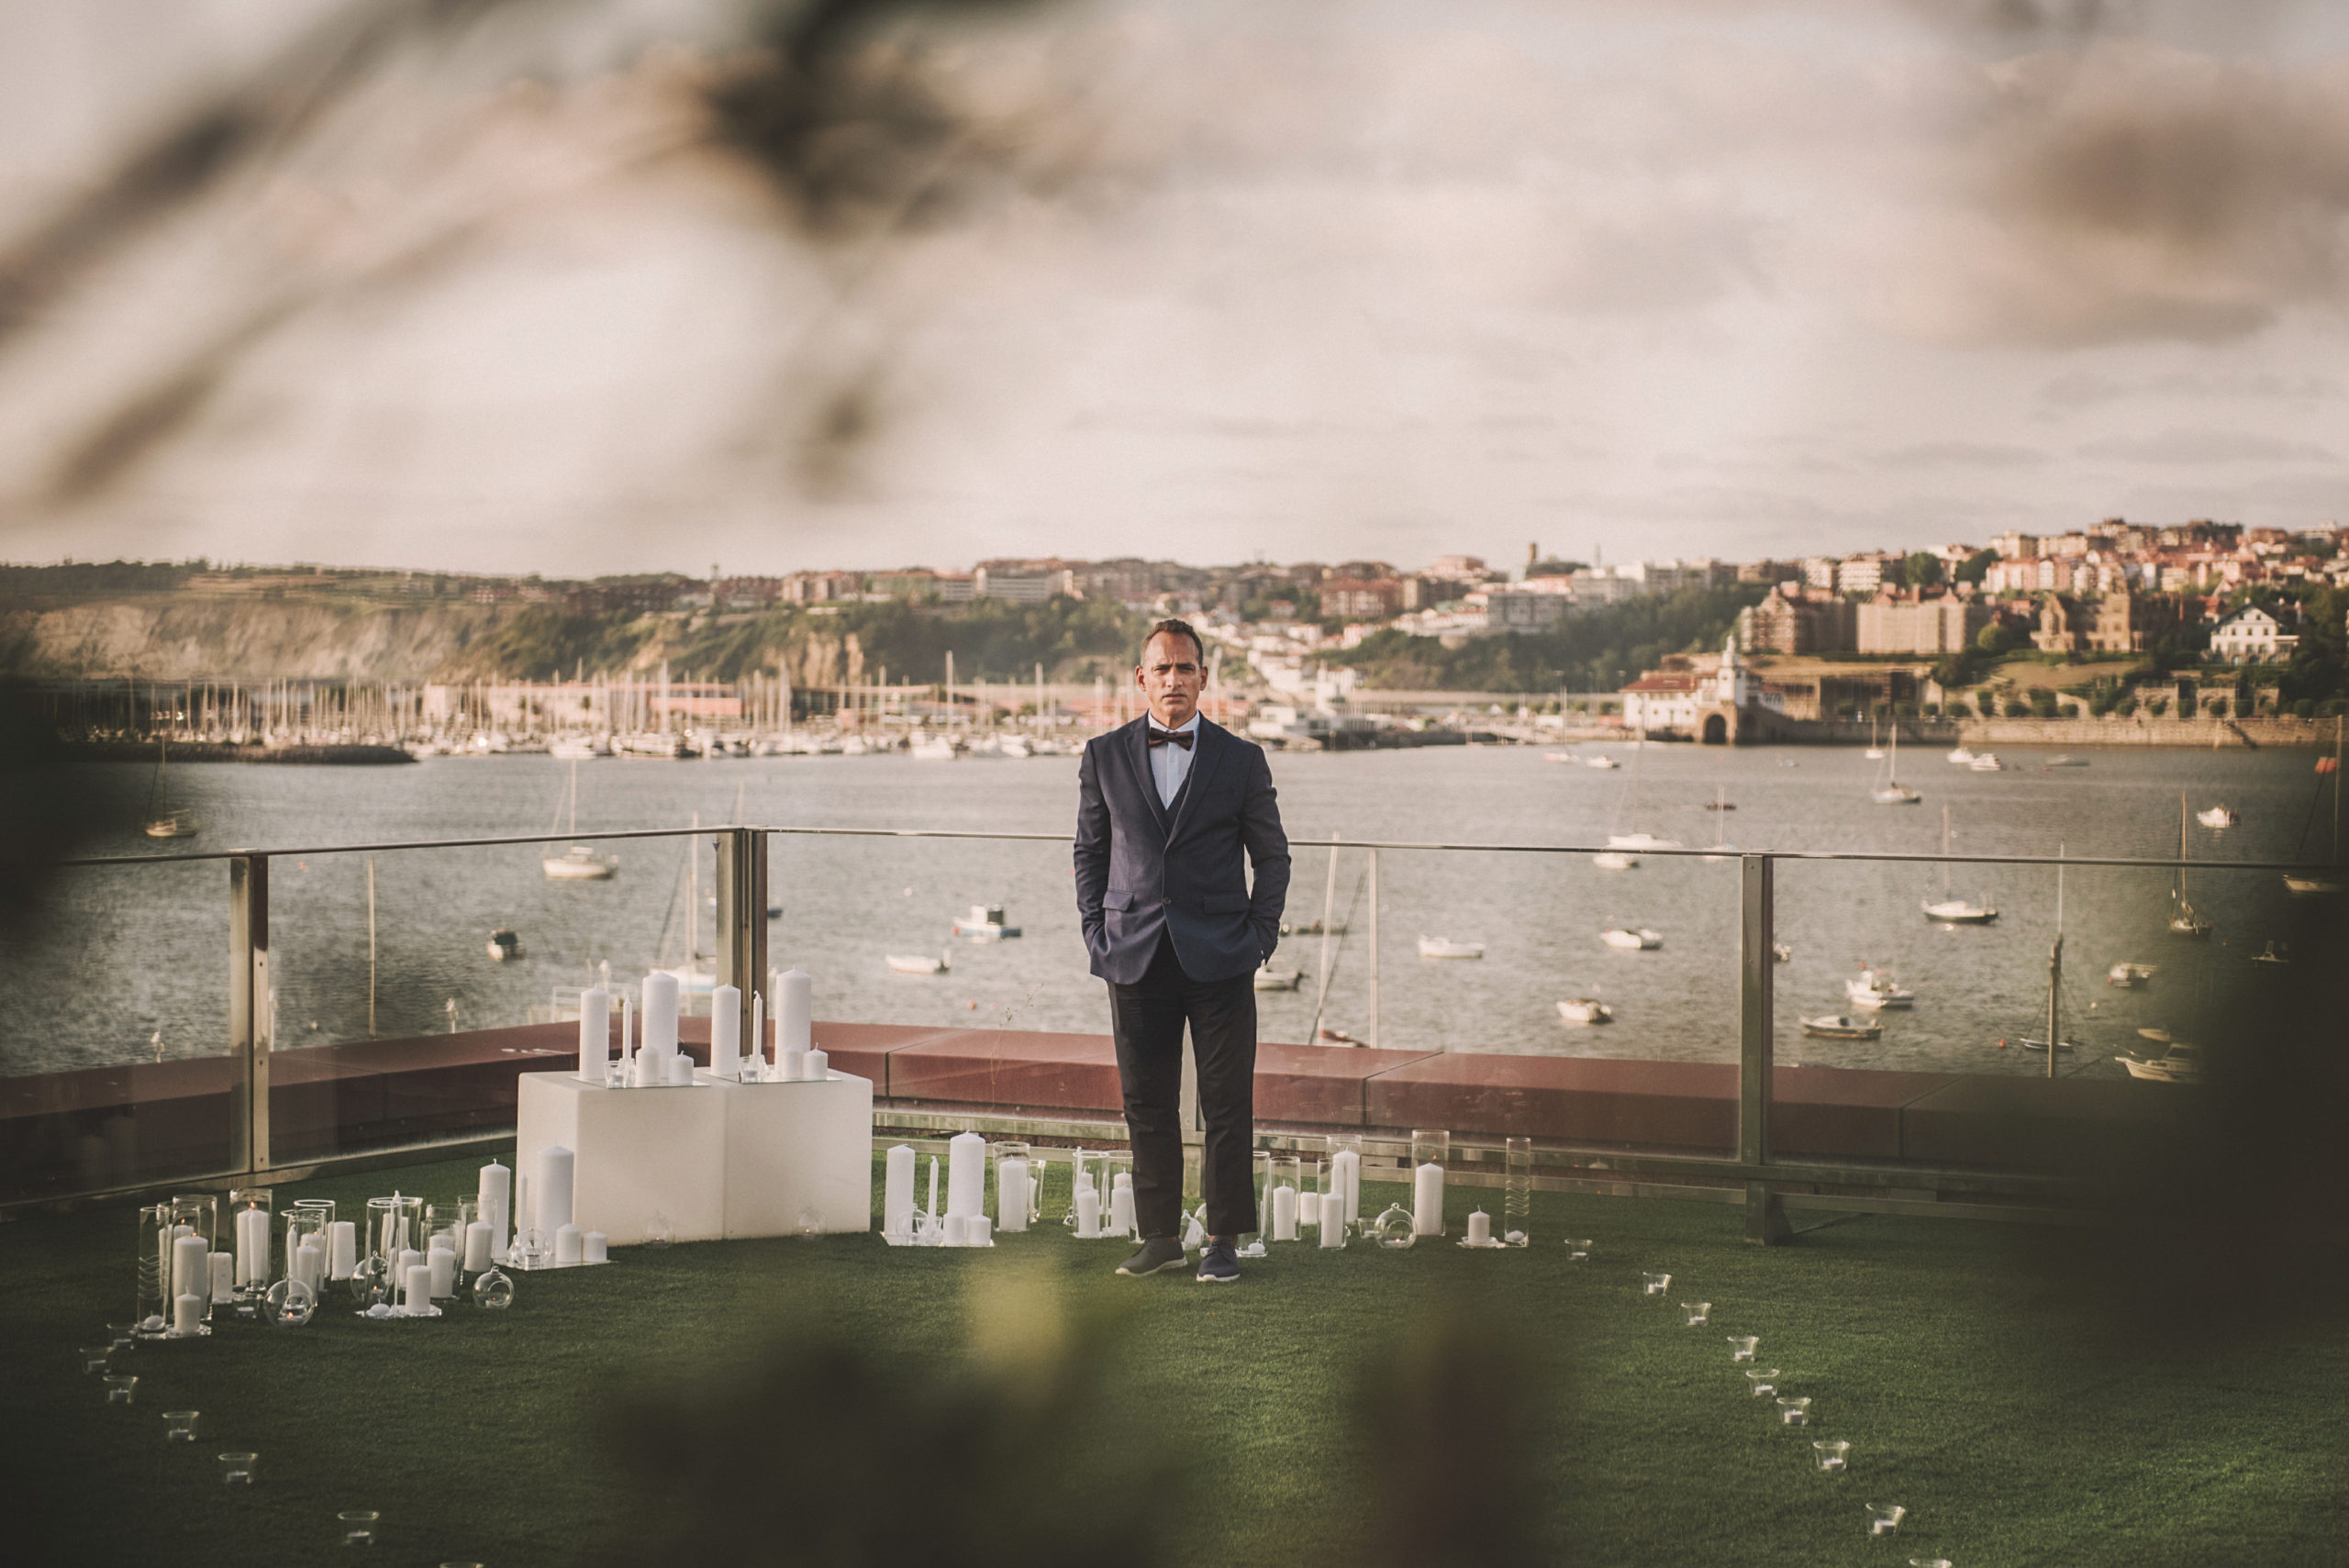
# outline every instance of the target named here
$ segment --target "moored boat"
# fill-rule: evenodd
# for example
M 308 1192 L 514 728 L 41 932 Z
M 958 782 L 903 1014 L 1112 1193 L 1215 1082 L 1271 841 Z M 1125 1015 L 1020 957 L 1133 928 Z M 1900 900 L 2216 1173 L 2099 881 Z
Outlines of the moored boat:
M 1457 941 L 1442 937 L 1430 937 L 1422 935 L 1418 938 L 1418 950 L 1422 959 L 1442 960 L 1481 960 L 1486 951 L 1483 944 Z
M 1566 1022 L 1581 1024 L 1603 1024 L 1612 1021 L 1611 1008 L 1606 1004 L 1591 997 L 1575 997 L 1557 1000 L 1556 1006 L 1562 1018 Z
M 1659 949 L 1663 944 L 1662 935 L 1652 928 L 1609 928 L 1600 933 L 1600 940 L 1610 947 L 1624 951 L 1646 951 Z
M 1873 1040 L 1880 1038 L 1883 1031 L 1881 1024 L 1838 1015 L 1802 1018 L 1801 1025 L 1804 1034 L 1812 1038 L 1856 1040 Z

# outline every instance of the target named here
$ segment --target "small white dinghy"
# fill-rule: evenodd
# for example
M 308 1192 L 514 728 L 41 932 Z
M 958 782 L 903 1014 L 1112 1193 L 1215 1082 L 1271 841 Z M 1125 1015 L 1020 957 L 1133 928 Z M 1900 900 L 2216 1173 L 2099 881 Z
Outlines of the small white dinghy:
M 1555 1006 L 1563 1020 L 1570 1023 L 1588 1025 L 1604 1024 L 1612 1021 L 1611 1009 L 1604 1003 L 1591 997 L 1575 997 L 1558 1000 Z
M 1900 986 L 1885 972 L 1870 968 L 1856 978 L 1847 979 L 1844 984 L 1847 998 L 1856 1006 L 1872 1010 L 1912 1007 L 1915 1001 L 1915 992 Z
M 1610 928 L 1601 932 L 1599 939 L 1606 945 L 1623 951 L 1644 951 L 1661 949 L 1663 939 L 1660 933 L 1652 929 Z
M 2113 964 L 2108 971 L 2107 979 L 2110 985 L 2125 988 L 2135 988 L 2147 984 L 2157 971 L 2157 965 L 2125 961 Z
M 1484 944 L 1456 941 L 1442 937 L 1431 938 L 1423 935 L 1418 938 L 1418 950 L 1422 959 L 1440 960 L 1482 960 L 1486 951 Z
M 1620 763 L 1608 755 L 1600 754 L 1585 759 L 1585 765 L 1589 768 L 1599 770 L 1614 770 L 1620 768 Z
M 937 956 L 889 954 L 885 958 L 886 966 L 894 973 L 916 975 L 933 975 L 950 973 L 951 967 L 948 957 L 942 953 Z
M 2220 829 L 2233 826 L 2239 822 L 2239 815 L 2232 808 L 2222 804 L 2195 813 L 2196 821 L 2208 828 Z
M 1252 988 L 1259 992 L 1280 991 L 1294 991 L 1300 987 L 1304 973 L 1300 970 L 1274 970 L 1268 962 L 1253 973 Z
M 1829 1016 L 1801 1019 L 1804 1035 L 1813 1038 L 1859 1040 L 1879 1040 L 1883 1032 L 1881 1024 L 1854 1018 L 1846 1016 Z
M 952 932 L 955 936 L 975 940 L 995 940 L 1019 938 L 1022 929 L 1006 923 L 1004 906 L 973 905 L 966 916 L 952 922 Z

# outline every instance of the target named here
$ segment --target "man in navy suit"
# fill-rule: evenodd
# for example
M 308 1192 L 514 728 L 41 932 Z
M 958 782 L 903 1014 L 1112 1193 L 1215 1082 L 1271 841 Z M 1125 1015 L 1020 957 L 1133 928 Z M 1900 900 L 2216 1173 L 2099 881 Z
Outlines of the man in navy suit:
M 1082 760 L 1074 864 L 1077 906 L 1093 973 L 1107 981 L 1133 1163 L 1135 1213 L 1142 1245 L 1118 1271 L 1137 1276 L 1186 1266 L 1182 1227 L 1183 1158 L 1179 1110 L 1183 1031 L 1189 1024 L 1205 1129 L 1202 1176 L 1208 1235 L 1197 1278 L 1224 1284 L 1238 1279 L 1236 1238 L 1258 1229 L 1252 1178 L 1252 1081 L 1257 1037 L 1252 973 L 1275 951 L 1289 874 L 1289 853 L 1264 750 L 1202 718 L 1197 704 L 1205 681 L 1203 641 L 1187 623 L 1169 618 L 1151 628 L 1135 677 L 1149 707 L 1143 717 L 1089 741 Z M 1255 870 L 1251 891 L 1242 855 Z

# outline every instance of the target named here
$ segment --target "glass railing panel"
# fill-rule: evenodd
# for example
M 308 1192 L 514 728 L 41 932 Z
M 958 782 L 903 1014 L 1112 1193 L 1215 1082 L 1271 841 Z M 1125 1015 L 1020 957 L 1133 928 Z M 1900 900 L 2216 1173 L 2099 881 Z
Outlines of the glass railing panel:
M 231 1088 L 238 1072 L 228 1053 L 229 912 L 228 863 L 212 861 L 69 869 L 50 880 L 39 910 L 0 938 L 0 992 L 9 998 L 0 1045 L 0 1198 L 15 1199 L 100 1190 L 221 1171 L 231 1162 Z

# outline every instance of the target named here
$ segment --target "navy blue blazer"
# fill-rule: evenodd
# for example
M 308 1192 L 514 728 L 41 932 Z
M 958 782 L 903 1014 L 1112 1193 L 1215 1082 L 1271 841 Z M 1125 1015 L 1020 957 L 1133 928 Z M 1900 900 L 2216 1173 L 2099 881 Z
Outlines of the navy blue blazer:
M 1074 850 L 1075 889 L 1080 922 L 1094 974 L 1120 984 L 1141 981 L 1163 931 L 1171 932 L 1177 960 L 1191 979 L 1210 982 L 1246 973 L 1260 965 L 1276 947 L 1291 862 L 1264 751 L 1201 717 L 1191 767 L 1171 809 L 1162 806 L 1148 756 L 1145 717 L 1088 741 L 1080 768 L 1080 802 Z M 1243 853 L 1255 871 L 1252 894 L 1243 874 Z

